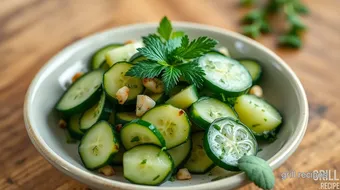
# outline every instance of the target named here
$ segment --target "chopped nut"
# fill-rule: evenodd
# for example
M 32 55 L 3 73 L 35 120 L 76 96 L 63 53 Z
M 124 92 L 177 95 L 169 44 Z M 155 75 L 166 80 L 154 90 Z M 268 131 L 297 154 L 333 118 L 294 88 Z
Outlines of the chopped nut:
M 79 72 L 75 74 L 72 78 L 72 82 L 74 82 L 84 74 L 81 72 Z
M 125 44 L 130 44 L 134 43 L 134 40 L 128 40 L 123 43 Z
M 156 104 L 156 102 L 148 96 L 146 95 L 138 95 L 137 97 L 136 112 L 136 116 L 140 117 L 141 116 L 150 109 L 154 107 Z
M 129 94 L 129 88 L 126 86 L 125 86 L 121 88 L 117 91 L 116 96 L 117 99 L 119 104 L 121 104 L 121 105 L 125 103 L 125 102 L 128 98 Z
M 253 88 L 252 86 L 249 92 L 249 94 L 250 94 L 254 95 L 258 97 L 262 97 L 263 96 L 263 92 L 262 88 L 258 85 L 254 85 Z
M 160 79 L 154 78 L 144 78 L 142 81 L 143 85 L 148 89 L 154 93 L 160 93 L 164 92 L 164 84 Z
M 115 172 L 113 168 L 112 167 L 112 166 L 107 165 L 103 167 L 98 170 L 98 171 L 106 176 L 111 176 L 115 175 Z
M 65 129 L 67 126 L 67 124 L 65 120 L 61 119 L 59 121 L 59 127 L 63 129 Z
M 192 178 L 192 177 L 190 173 L 187 168 L 184 168 L 180 169 L 177 173 L 176 178 L 179 180 L 188 180 Z
M 120 131 L 123 126 L 122 124 L 117 124 L 116 127 L 116 131 L 119 132 L 120 132 Z

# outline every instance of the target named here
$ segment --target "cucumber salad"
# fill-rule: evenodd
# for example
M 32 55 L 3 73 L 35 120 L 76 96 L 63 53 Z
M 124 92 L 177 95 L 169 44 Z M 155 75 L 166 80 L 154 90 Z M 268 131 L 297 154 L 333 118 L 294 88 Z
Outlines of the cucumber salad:
M 205 36 L 192 39 L 182 31 L 175 31 L 168 19 L 164 16 L 156 32 L 144 37 L 139 41 L 129 41 L 123 44 L 109 44 L 94 52 L 89 64 L 90 70 L 86 73 L 79 73 L 72 78 L 73 82 L 54 107 L 63 115 L 61 120 L 70 137 L 79 141 L 78 152 L 83 164 L 87 169 L 98 171 L 106 175 L 114 175 L 113 165 L 122 165 L 124 177 L 132 183 L 147 185 L 159 185 L 176 175 L 177 180 L 187 180 L 192 178 L 191 174 L 204 174 L 216 166 L 231 171 L 239 171 L 238 162 L 243 156 L 255 156 L 259 150 L 258 140 L 270 142 L 275 136 L 282 121 L 280 113 L 262 97 L 263 93 L 260 84 L 262 69 L 258 61 L 251 59 L 233 59 L 226 48 L 215 48 L 217 41 Z

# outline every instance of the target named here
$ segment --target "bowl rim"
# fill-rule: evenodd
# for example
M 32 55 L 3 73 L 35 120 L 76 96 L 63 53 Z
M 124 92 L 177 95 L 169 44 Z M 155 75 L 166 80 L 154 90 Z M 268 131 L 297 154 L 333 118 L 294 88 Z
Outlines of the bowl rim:
M 60 51 L 45 64 L 34 77 L 26 93 L 24 105 L 24 119 L 27 132 L 32 143 L 40 153 L 42 155 L 55 167 L 64 173 L 92 187 L 107 188 L 138 189 L 144 190 L 155 189 L 160 189 L 160 186 L 152 187 L 154 186 L 139 185 L 122 182 L 103 177 L 81 169 L 71 164 L 58 155 L 50 148 L 39 134 L 35 131 L 36 129 L 31 124 L 30 112 L 28 112 L 34 89 L 37 84 L 39 78 L 50 68 L 54 61 L 56 59 L 69 51 L 69 50 L 81 45 L 92 38 L 97 38 L 113 31 L 126 30 L 131 30 L 148 27 L 155 27 L 159 24 L 153 22 L 151 23 L 140 23 L 111 28 L 107 30 L 93 34 L 73 43 Z M 179 27 L 191 29 L 198 29 L 230 36 L 231 37 L 250 44 L 260 49 L 274 58 L 281 67 L 285 69 L 288 74 L 292 77 L 292 81 L 295 83 L 297 92 L 300 99 L 300 104 L 302 108 L 302 115 L 294 132 L 281 149 L 273 156 L 268 161 L 269 165 L 274 169 L 278 168 L 297 148 L 304 136 L 307 126 L 309 112 L 307 98 L 303 87 L 299 79 L 289 66 L 278 56 L 273 52 L 258 42 L 238 33 L 221 28 L 213 26 L 202 24 L 187 22 L 173 22 L 174 27 Z M 216 181 L 200 184 L 184 186 L 165 187 L 161 187 L 161 189 L 168 190 L 192 190 L 190 189 L 202 190 L 214 188 L 215 189 L 219 189 L 228 187 L 233 188 L 248 182 L 245 174 L 242 171 L 241 173 Z

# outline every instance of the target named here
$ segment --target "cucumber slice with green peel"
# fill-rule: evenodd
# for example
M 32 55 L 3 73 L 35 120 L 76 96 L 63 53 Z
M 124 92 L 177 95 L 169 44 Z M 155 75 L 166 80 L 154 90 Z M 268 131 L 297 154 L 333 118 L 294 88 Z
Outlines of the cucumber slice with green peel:
M 111 125 L 115 125 L 116 123 L 116 112 L 117 111 L 113 110 L 112 111 L 110 114 L 108 121 Z
M 171 157 L 167 152 L 168 151 L 163 151 L 160 147 L 153 145 L 139 145 L 125 152 L 123 158 L 123 169 L 124 177 L 131 182 L 136 184 L 151 185 L 159 185 L 167 180 L 171 176 L 174 166 L 173 161 Z
M 191 125 L 187 115 L 184 110 L 175 107 L 171 105 L 161 105 L 155 107 L 144 114 L 141 119 L 149 122 L 155 126 L 160 132 L 165 140 L 166 144 L 166 148 L 169 149 L 179 145 L 187 141 L 190 135 L 190 129 Z
M 68 123 L 67 128 L 72 138 L 80 140 L 84 134 L 84 132 L 80 130 L 79 119 L 80 121 L 81 114 L 78 114 L 71 116 L 69 119 Z
M 239 121 L 233 118 L 228 117 L 224 118 L 221 118 L 214 121 L 209 128 L 205 133 L 204 140 L 204 148 L 208 155 L 210 159 L 214 161 L 215 164 L 227 170 L 234 171 L 239 171 L 238 166 L 238 161 L 242 156 L 247 155 L 256 155 L 258 148 L 257 142 L 254 136 L 250 130 L 243 124 Z
M 270 133 L 276 129 L 282 122 L 282 118 L 279 112 L 272 106 L 264 100 L 253 95 L 242 95 L 236 99 L 235 106 L 234 105 L 235 110 L 238 114 L 241 121 L 243 123 L 252 130 L 255 136 L 262 136 Z
M 104 89 L 108 96 L 116 103 L 118 102 L 116 98 L 116 94 L 119 89 L 125 86 L 129 87 L 129 94 L 127 100 L 124 104 L 135 103 L 135 101 L 134 101 L 137 97 L 137 95 L 142 94 L 143 90 L 144 92 L 144 87 L 142 83 L 141 79 L 135 77 L 125 76 L 125 74 L 133 65 L 129 63 L 125 62 L 120 62 L 115 64 L 109 69 L 109 70 L 105 72 L 103 79 Z
M 140 144 L 153 144 L 157 145 L 161 147 L 165 147 L 165 141 L 162 135 L 155 126 L 154 126 L 150 123 L 149 122 L 138 119 L 136 119 L 125 125 L 123 127 L 120 132 L 121 138 L 122 143 L 126 150 L 128 150 L 135 146 L 139 145 Z
M 196 87 L 194 85 L 190 85 L 190 86 L 184 89 L 175 95 L 170 98 L 170 99 L 165 102 L 168 104 L 170 104 L 178 108 L 185 109 L 191 106 L 192 104 L 198 100 L 198 96 Z
M 237 116 L 233 109 L 228 105 L 214 98 L 207 97 L 203 97 L 193 104 L 189 111 L 189 116 L 192 121 L 198 126 L 204 129 L 208 129 L 210 125 L 215 119 L 223 117 L 231 117 L 237 119 Z
M 103 70 L 95 70 L 86 74 L 81 77 L 69 87 L 69 89 L 65 92 L 56 105 L 55 109 L 67 115 L 71 115 L 81 113 L 87 109 L 91 107 L 98 102 L 102 93 L 102 87 L 101 89 L 103 78 Z
M 184 143 L 178 146 L 167 151 L 171 156 L 174 162 L 174 168 L 177 168 L 185 162 L 189 158 L 192 147 L 192 145 L 191 138 Z
M 196 123 L 192 122 L 191 129 L 192 134 L 193 133 L 201 131 L 202 131 L 206 130 L 202 128 L 197 126 L 197 125 L 194 124 Z
M 107 52 L 106 53 L 105 55 L 107 63 L 110 67 L 116 63 L 119 62 L 124 61 L 128 61 L 136 52 L 137 54 L 137 48 L 143 47 L 143 44 L 140 42 L 134 42 L 136 43 L 126 44 L 125 45 L 111 50 Z
M 259 80 L 261 76 L 262 72 L 262 68 L 259 63 L 259 62 L 254 60 L 248 59 L 239 59 L 238 61 L 247 69 L 250 74 L 252 78 L 253 84 L 256 84 Z
M 126 150 L 125 149 L 121 144 L 119 147 L 119 151 L 113 156 L 112 161 L 112 165 L 122 165 L 123 163 L 123 156 Z
M 119 145 L 113 129 L 108 122 L 104 121 L 100 121 L 93 126 L 90 130 L 88 130 L 81 140 L 78 149 L 79 154 L 83 163 L 86 168 L 90 170 L 94 170 L 102 167 L 112 162 L 112 159 L 115 153 L 117 153 L 119 149 Z
M 95 123 L 101 120 L 108 120 L 112 110 L 111 104 L 106 100 L 106 97 L 104 92 L 103 91 L 100 99 L 97 104 L 96 104 L 89 109 L 84 112 L 79 120 L 80 130 L 85 131 L 92 127 Z
M 132 121 L 133 120 L 138 119 L 138 118 L 135 113 L 136 112 L 117 112 L 116 115 L 116 124 L 123 124 L 123 125 Z
M 118 47 L 123 46 L 123 44 L 110 44 L 108 45 L 103 47 L 96 51 L 91 58 L 91 69 L 94 70 L 100 68 L 102 68 L 105 64 L 106 66 L 106 60 L 105 56 L 107 52 Z
M 245 93 L 252 85 L 252 80 L 251 76 L 245 67 L 235 60 L 222 55 L 220 55 L 214 52 L 215 53 L 208 53 L 203 56 L 199 58 L 199 64 L 206 74 L 204 77 L 205 79 L 205 86 L 211 90 L 216 93 L 222 93 L 226 96 L 231 97 L 238 96 Z
M 146 60 L 148 59 L 139 52 L 138 52 L 132 56 L 129 61 L 130 62 L 133 64 L 135 64 L 140 61 Z
M 204 149 L 203 146 L 204 132 L 197 132 L 192 135 L 192 150 L 190 154 L 190 156 L 188 160 L 184 165 L 184 167 L 188 169 L 191 173 L 202 174 L 203 174 L 209 171 L 214 167 L 215 167 L 214 162 L 209 158 Z

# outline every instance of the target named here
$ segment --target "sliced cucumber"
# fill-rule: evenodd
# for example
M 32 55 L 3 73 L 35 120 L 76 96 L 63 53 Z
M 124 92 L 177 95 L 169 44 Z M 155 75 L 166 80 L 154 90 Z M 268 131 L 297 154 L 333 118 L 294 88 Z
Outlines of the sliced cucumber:
M 166 94 L 164 93 L 154 93 L 150 91 L 147 89 L 145 89 L 144 94 L 148 96 L 156 102 L 156 104 L 159 104 L 157 105 L 164 103 L 167 98 L 168 98 Z
M 123 46 L 123 44 L 111 44 L 101 48 L 95 52 L 91 58 L 91 69 L 95 70 L 96 69 L 104 67 L 106 64 L 105 56 L 107 52 L 118 47 Z
M 208 157 L 203 147 L 203 144 L 204 132 L 197 132 L 192 135 L 192 150 L 190 156 L 188 160 L 184 165 L 184 167 L 188 169 L 191 173 L 203 174 L 207 172 L 213 168 L 215 166 L 213 161 Z
M 210 125 L 215 119 L 223 117 L 230 117 L 237 118 L 237 116 L 232 108 L 226 104 L 216 99 L 208 97 L 203 97 L 193 104 L 189 111 L 189 116 L 192 121 L 198 126 L 204 129 L 208 129 Z
M 154 145 L 140 145 L 131 149 L 124 153 L 123 160 L 123 169 L 124 177 L 128 180 L 133 183 L 147 185 L 158 185 L 162 183 L 168 179 L 171 175 L 174 167 L 173 161 L 170 155 L 165 151 L 161 150 L 161 148 Z
M 133 64 L 135 64 L 140 61 L 146 60 L 147 58 L 143 56 L 140 52 L 138 52 L 132 56 L 129 61 L 130 62 Z
M 245 93 L 252 85 L 252 79 L 249 73 L 244 66 L 237 61 L 222 55 L 218 54 L 214 52 L 212 53 L 208 53 L 203 56 L 199 59 L 199 64 L 204 71 L 206 75 L 205 76 L 205 86 L 217 93 L 222 93 L 227 96 L 232 97 L 240 95 Z
M 108 120 L 110 115 L 112 111 L 112 109 L 111 105 L 106 99 L 105 93 L 103 92 L 100 99 L 97 104 L 96 104 L 89 109 L 84 112 L 81 117 L 79 121 L 80 125 L 80 129 L 83 131 L 85 131 L 87 130 L 94 125 L 97 121 L 104 120 Z
M 101 89 L 103 78 L 103 71 L 99 70 L 95 70 L 84 75 L 71 85 L 67 91 L 65 92 L 56 105 L 56 109 L 64 114 L 69 115 L 80 113 L 93 106 L 99 100 L 102 93 L 102 87 Z
M 262 69 L 260 65 L 257 61 L 249 59 L 239 59 L 238 61 L 247 69 L 250 74 L 252 78 L 253 84 L 256 84 L 259 80 L 261 76 L 262 72 Z
M 116 124 L 123 124 L 123 125 L 127 123 L 128 123 L 133 120 L 138 119 L 138 118 L 135 113 L 136 112 L 117 112 L 116 115 Z
M 112 66 L 109 70 L 105 72 L 103 82 L 105 91 L 114 102 L 117 102 L 116 95 L 117 91 L 121 88 L 125 86 L 129 87 L 129 93 L 127 101 L 124 103 L 127 104 L 132 103 L 137 97 L 137 95 L 142 94 L 142 93 L 144 89 L 141 79 L 133 77 L 127 76 L 125 76 L 125 74 L 133 65 L 126 62 L 119 62 Z
M 236 99 L 236 102 L 234 107 L 239 116 L 242 123 L 243 123 L 253 131 L 256 136 L 262 136 L 267 134 L 275 130 L 282 122 L 282 118 L 279 112 L 272 106 L 264 100 L 257 97 L 253 95 L 242 95 Z
M 93 126 L 84 136 L 81 140 L 78 149 L 79 154 L 83 163 L 87 169 L 94 170 L 111 163 L 113 155 L 119 151 L 119 145 L 113 129 L 108 122 L 104 121 L 100 121 Z
M 233 118 L 227 117 L 225 118 L 221 118 L 214 121 L 209 128 L 205 133 L 204 142 L 204 148 L 208 155 L 210 159 L 214 161 L 215 164 L 227 170 L 234 171 L 238 171 L 238 161 L 242 156 L 247 155 L 256 155 L 258 147 L 255 137 L 249 129 L 239 121 Z
M 111 50 L 106 53 L 106 59 L 107 63 L 110 67 L 116 63 L 119 62 L 124 61 L 128 61 L 136 52 L 137 54 L 137 48 L 143 47 L 143 44 L 140 42 L 134 42 L 136 43 L 127 44 L 125 45 Z
M 190 86 L 184 89 L 165 102 L 168 104 L 170 104 L 178 108 L 185 109 L 189 107 L 195 102 L 198 100 L 198 96 L 196 87 L 193 85 Z
M 153 144 L 157 145 L 161 147 L 165 147 L 165 141 L 163 137 L 156 127 L 149 123 L 149 122 L 138 119 L 136 119 L 125 125 L 123 127 L 120 132 L 122 144 L 127 150 L 131 149 L 131 148 L 140 144 Z
M 160 131 L 165 140 L 166 144 L 166 148 L 169 149 L 179 145 L 187 141 L 189 137 L 191 124 L 184 110 L 175 107 L 170 105 L 160 105 L 150 110 L 143 115 L 142 119 L 151 123 Z
M 67 128 L 72 138 L 77 139 L 79 140 L 84 134 L 84 132 L 80 130 L 79 119 L 80 121 L 81 114 L 77 114 L 72 116 L 71 116 L 68 123 Z
M 184 89 L 188 87 L 189 85 L 185 82 L 179 82 L 179 84 L 178 84 L 173 88 L 170 90 L 169 95 L 171 97 L 177 94 L 183 90 Z
M 188 139 L 186 142 L 176 147 L 169 150 L 168 151 L 168 152 L 171 156 L 174 162 L 174 168 L 175 168 L 179 167 L 182 163 L 187 162 L 185 161 L 189 158 L 192 147 L 192 144 L 191 139 Z

